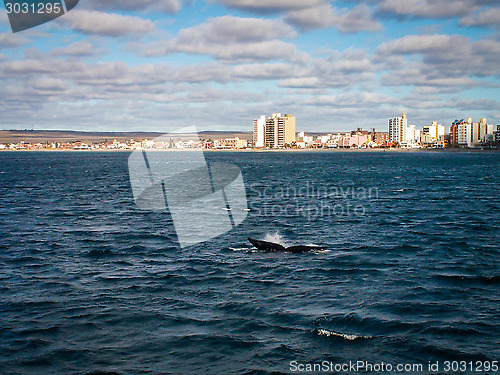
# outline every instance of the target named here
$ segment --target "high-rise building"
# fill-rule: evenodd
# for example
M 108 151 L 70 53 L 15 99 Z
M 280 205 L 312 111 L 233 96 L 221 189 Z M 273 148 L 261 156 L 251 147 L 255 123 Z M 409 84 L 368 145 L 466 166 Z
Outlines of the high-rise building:
M 416 130 L 416 125 L 410 125 L 406 127 L 405 134 L 405 138 L 403 143 L 407 145 L 409 147 L 414 147 L 417 145 L 417 141 L 420 137 L 420 130 Z
M 487 124 L 486 118 L 481 118 L 479 122 L 473 122 L 471 117 L 464 120 L 455 120 L 450 127 L 450 144 L 454 147 L 466 147 L 471 148 L 478 147 L 492 137 L 495 127 L 492 125 Z
M 472 139 L 472 128 L 473 124 L 472 122 L 472 118 L 467 118 L 466 120 L 461 122 L 458 126 L 458 142 L 459 146 L 470 147 L 470 146 Z
M 432 125 L 424 126 L 423 129 L 423 133 L 427 133 L 431 138 L 432 139 L 437 142 L 439 141 L 443 142 L 445 134 L 445 129 L 443 125 L 439 124 L 435 121 L 430 124 Z
M 279 144 L 282 145 L 291 145 L 296 140 L 295 135 L 296 137 L 296 121 L 295 117 L 290 114 L 285 114 L 285 116 L 278 120 L 282 127 L 283 137 L 283 144 Z
M 487 133 L 487 123 L 485 118 L 481 118 L 479 123 L 476 122 L 472 123 L 471 136 L 471 138 L 468 146 L 471 147 L 477 147 L 483 140 L 484 142 L 484 138 Z
M 278 148 L 278 141 L 279 137 L 278 130 L 278 120 L 281 116 L 281 113 L 274 113 L 271 117 L 267 118 L 265 126 L 265 147 L 272 148 Z
M 407 116 L 405 113 L 400 116 L 389 120 L 389 138 L 390 142 L 399 144 L 406 143 L 406 131 L 408 124 Z
M 258 120 L 254 120 L 254 147 L 261 147 L 278 148 L 283 147 L 286 145 L 291 145 L 295 140 L 295 117 L 289 114 L 281 115 L 281 113 L 275 113 L 265 120 L 265 116 L 261 116 Z
M 442 124 L 438 124 L 435 120 L 430 125 L 424 126 L 420 135 L 420 144 L 425 147 L 444 147 L 445 141 L 445 128 Z
M 265 115 L 261 115 L 258 119 L 254 120 L 253 142 L 253 146 L 257 148 L 261 148 L 264 147 L 265 143 L 265 133 L 266 119 Z
M 458 128 L 460 123 L 464 121 L 463 119 L 461 120 L 456 119 L 451 125 L 450 128 L 450 146 L 453 147 L 458 147 Z

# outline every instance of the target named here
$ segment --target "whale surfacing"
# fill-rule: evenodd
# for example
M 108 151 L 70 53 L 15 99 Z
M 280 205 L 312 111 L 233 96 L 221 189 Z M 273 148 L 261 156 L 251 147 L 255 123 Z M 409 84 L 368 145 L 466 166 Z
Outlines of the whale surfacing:
M 259 250 L 274 252 L 281 252 L 300 253 L 317 250 L 323 250 L 328 247 L 322 246 L 304 245 L 285 247 L 276 243 L 254 239 L 252 238 L 248 238 L 249 242 Z

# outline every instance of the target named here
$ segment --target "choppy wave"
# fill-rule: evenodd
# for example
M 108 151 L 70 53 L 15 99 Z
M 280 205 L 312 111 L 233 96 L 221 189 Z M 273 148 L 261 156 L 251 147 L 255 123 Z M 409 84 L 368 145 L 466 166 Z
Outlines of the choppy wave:
M 242 225 L 214 240 L 181 250 L 178 246 L 172 221 L 168 213 L 140 211 L 135 207 L 127 175 L 127 153 L 0 153 L 2 180 L 0 187 L 0 374 L 139 374 L 143 373 L 202 374 L 289 374 L 288 363 L 299 359 L 305 362 L 364 360 L 372 362 L 402 363 L 457 359 L 499 360 L 500 318 L 498 314 L 500 207 L 491 203 L 500 201 L 500 161 L 497 154 L 453 153 L 239 153 L 208 154 L 214 161 L 238 163 L 243 173 L 252 210 Z M 367 211 L 361 216 L 328 214 L 306 217 L 293 211 L 280 215 L 283 205 L 321 207 L 328 199 L 315 196 L 281 197 L 265 195 L 264 188 L 294 187 L 296 191 L 307 185 L 326 188 L 347 187 L 377 188 L 377 198 L 360 200 L 355 197 L 331 200 L 341 204 L 362 205 Z M 329 245 L 326 251 L 301 254 L 279 254 L 256 251 L 247 241 L 248 235 L 289 246 L 301 244 Z M 274 208 L 276 214 L 260 213 L 263 206 Z
M 332 337 L 336 337 L 351 341 L 362 339 L 370 339 L 374 337 L 370 336 L 367 336 L 351 334 L 337 332 L 325 329 L 318 329 L 314 331 L 317 335 L 321 336 Z

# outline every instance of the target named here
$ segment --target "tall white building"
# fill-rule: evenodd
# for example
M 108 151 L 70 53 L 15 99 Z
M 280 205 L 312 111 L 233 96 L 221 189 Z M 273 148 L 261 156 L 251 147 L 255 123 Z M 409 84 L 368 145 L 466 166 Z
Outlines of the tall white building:
M 442 141 L 444 140 L 445 132 L 445 127 L 441 124 L 439 124 L 435 121 L 428 126 L 424 126 L 423 128 L 423 132 L 428 134 L 434 141 Z
M 462 146 L 467 146 L 468 148 L 472 138 L 472 118 L 467 118 L 466 120 L 461 122 L 458 124 L 457 137 L 457 143 Z
M 254 121 L 254 132 L 253 136 L 254 142 L 254 147 L 261 147 L 278 148 L 283 147 L 286 145 L 290 145 L 296 140 L 295 129 L 295 117 L 289 114 L 281 115 L 281 113 L 276 113 L 266 119 L 264 115 Z
M 416 125 L 410 125 L 406 127 L 405 134 L 405 141 L 400 143 L 404 144 L 409 147 L 417 147 L 419 138 L 420 138 L 420 130 L 416 129 Z
M 406 133 L 408 122 L 406 112 L 399 117 L 394 118 L 389 120 L 389 141 L 395 143 L 401 144 L 406 143 Z
M 265 115 L 261 115 L 258 119 L 254 120 L 253 142 L 254 147 L 259 148 L 260 148 L 264 147 L 265 143 L 265 135 L 266 117 Z

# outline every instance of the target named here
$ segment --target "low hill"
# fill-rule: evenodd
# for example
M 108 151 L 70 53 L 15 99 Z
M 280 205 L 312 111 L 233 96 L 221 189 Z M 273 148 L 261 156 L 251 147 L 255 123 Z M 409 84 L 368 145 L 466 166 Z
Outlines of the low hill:
M 165 133 L 155 132 L 94 132 L 72 131 L 46 130 L 0 130 L 0 143 L 6 144 L 11 143 L 18 143 L 23 141 L 26 143 L 40 143 L 61 142 L 59 143 L 81 141 L 86 143 L 110 141 L 116 140 L 122 142 L 132 139 L 139 141 L 146 139 L 153 139 L 163 135 Z M 216 139 L 236 137 L 243 139 L 251 140 L 252 136 L 252 132 L 224 131 L 207 131 L 203 132 L 199 132 L 200 139 Z M 195 134 L 179 134 L 178 138 L 192 138 Z

